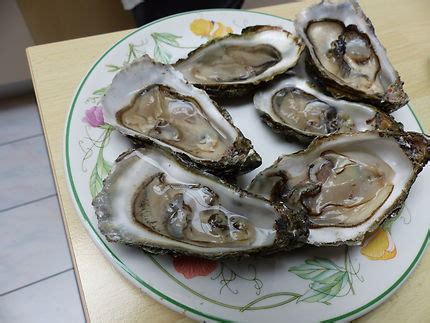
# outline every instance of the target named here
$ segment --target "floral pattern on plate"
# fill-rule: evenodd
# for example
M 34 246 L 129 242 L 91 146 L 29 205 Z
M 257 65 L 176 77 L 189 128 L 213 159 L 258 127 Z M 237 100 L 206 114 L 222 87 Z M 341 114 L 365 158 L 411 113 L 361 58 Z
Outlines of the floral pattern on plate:
M 110 244 L 97 231 L 97 221 L 91 206 L 91 200 L 101 189 L 103 179 L 111 168 L 116 156 L 128 147 L 125 140 L 110 126 L 105 124 L 100 101 L 115 73 L 135 59 L 146 53 L 163 63 L 171 63 L 206 41 L 233 32 L 239 32 L 243 27 L 253 24 L 266 24 L 279 25 L 291 30 L 292 22 L 264 14 L 228 10 L 189 13 L 169 18 L 145 27 L 125 38 L 107 52 L 96 64 L 83 81 L 75 97 L 68 119 L 68 127 L 66 131 L 66 163 L 73 196 L 83 220 L 96 242 L 123 274 L 137 285 L 175 309 L 185 309 L 188 314 L 196 318 L 259 321 L 263 318 L 277 318 L 288 310 L 288 316 L 298 321 L 354 318 L 373 308 L 404 280 L 405 274 L 411 271 L 424 251 L 428 238 L 428 222 L 418 215 L 425 212 L 420 188 L 411 192 L 406 208 L 398 215 L 404 221 L 393 219 L 369 236 L 362 247 L 318 248 L 305 248 L 290 253 L 262 259 L 247 259 L 243 261 L 211 261 L 188 257 L 157 256 L 146 254 L 129 247 Z M 261 125 L 257 117 L 250 116 L 249 106 L 227 107 L 237 125 L 255 144 L 257 150 L 263 153 L 263 168 L 267 166 L 282 152 L 291 152 L 299 148 L 277 138 Z M 419 125 L 407 107 L 395 115 L 410 129 L 419 131 Z M 423 172 L 415 186 L 423 185 L 424 179 L 429 177 L 428 172 Z M 260 138 L 270 138 L 272 145 L 265 145 Z M 411 243 L 407 236 L 417 236 L 416 242 Z M 243 182 L 250 181 L 252 173 L 244 177 Z

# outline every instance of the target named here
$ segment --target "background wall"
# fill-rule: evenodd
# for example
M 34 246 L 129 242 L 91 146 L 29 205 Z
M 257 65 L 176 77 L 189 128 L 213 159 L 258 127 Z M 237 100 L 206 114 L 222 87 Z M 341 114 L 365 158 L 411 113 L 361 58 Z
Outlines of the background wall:
M 33 40 L 22 16 L 15 0 L 0 0 L 0 87 L 0 94 L 14 87 L 19 89 L 32 87 L 31 86 L 28 66 L 25 53 L 25 48 L 29 46 L 33 45 Z
M 0 0 L 0 97 L 18 94 L 32 90 L 29 71 L 24 49 L 30 46 L 82 37 L 115 31 L 134 28 L 135 24 L 132 14 L 123 9 L 120 0 Z M 247 9 L 294 1 L 292 0 L 245 0 L 243 8 Z
M 16 0 L 19 6 L 33 38 L 35 44 L 40 44 L 87 36 L 132 28 L 135 26 L 133 18 L 130 12 L 124 11 L 122 6 L 120 0 L 20 0 Z
M 0 97 L 15 95 L 28 91 L 32 89 L 25 49 L 30 46 L 115 31 L 133 28 L 135 26 L 132 14 L 123 9 L 120 0 L 0 0 Z

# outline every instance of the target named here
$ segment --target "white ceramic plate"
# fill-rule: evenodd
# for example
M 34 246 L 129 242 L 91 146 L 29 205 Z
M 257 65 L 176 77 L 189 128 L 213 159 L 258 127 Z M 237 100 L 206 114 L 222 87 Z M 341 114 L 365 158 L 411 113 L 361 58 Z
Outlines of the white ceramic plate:
M 295 322 L 334 320 L 352 320 L 378 305 L 406 280 L 423 254 L 429 239 L 429 222 L 425 184 L 430 182 L 429 168 L 421 173 L 413 187 L 402 212 L 394 223 L 377 230 L 366 247 L 303 248 L 288 254 L 262 259 L 252 259 L 241 261 L 214 262 L 182 257 L 174 259 L 169 256 L 152 256 L 134 248 L 107 242 L 98 230 L 96 218 L 91 203 L 92 198 L 100 189 L 102 182 L 116 157 L 130 146 L 128 141 L 104 123 L 99 99 L 120 67 L 145 53 L 163 62 L 173 62 L 209 39 L 230 31 L 239 32 L 244 26 L 261 24 L 278 25 L 292 32 L 293 26 L 291 21 L 269 15 L 236 10 L 208 10 L 181 14 L 165 18 L 145 26 L 125 37 L 113 46 L 94 64 L 77 89 L 68 117 L 65 138 L 65 161 L 70 190 L 79 215 L 97 245 L 120 272 L 145 292 L 174 310 L 181 311 L 194 318 L 208 320 L 261 321 L 288 319 Z M 242 177 L 240 181 L 244 187 L 257 172 L 268 166 L 280 155 L 298 150 L 298 145 L 284 141 L 262 123 L 249 99 L 227 107 L 235 123 L 252 142 L 264 161 L 260 168 Z M 395 113 L 396 119 L 404 123 L 406 129 L 421 132 L 421 128 L 410 107 L 406 106 Z

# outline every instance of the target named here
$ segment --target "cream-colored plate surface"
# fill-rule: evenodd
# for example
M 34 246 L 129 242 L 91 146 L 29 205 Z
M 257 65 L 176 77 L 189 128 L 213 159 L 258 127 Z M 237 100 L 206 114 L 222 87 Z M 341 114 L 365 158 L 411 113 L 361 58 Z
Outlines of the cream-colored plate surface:
M 212 37 L 216 37 L 231 30 L 238 32 L 245 26 L 259 24 L 279 25 L 288 30 L 293 30 L 292 22 L 269 15 L 235 10 L 213 10 L 211 11 L 186 13 L 166 18 L 148 25 L 125 37 L 105 53 L 90 70 L 77 90 L 68 116 L 65 141 L 65 163 L 69 185 L 78 211 L 85 225 L 96 243 L 122 274 L 153 297 L 170 307 L 196 318 L 210 320 L 258 321 L 265 319 L 278 319 L 286 314 L 294 322 L 320 321 L 331 319 L 351 319 L 359 316 L 376 306 L 392 293 L 409 275 L 425 250 L 429 236 L 429 219 L 426 215 L 425 197 L 425 185 L 430 176 L 427 168 L 422 172 L 413 187 L 401 215 L 391 227 L 378 230 L 368 248 L 353 247 L 327 248 L 304 248 L 285 255 L 261 259 L 251 259 L 243 261 L 213 262 L 181 257 L 174 259 L 168 256 L 150 256 L 134 248 L 108 243 L 98 231 L 96 218 L 91 205 L 92 196 L 99 191 L 103 179 L 116 157 L 130 146 L 128 141 L 104 123 L 99 100 L 119 68 L 145 53 L 163 62 L 173 62 Z M 251 97 L 226 105 L 235 123 L 252 142 L 263 159 L 263 165 L 258 169 L 242 177 L 239 181 L 244 187 L 258 171 L 268 166 L 280 155 L 298 150 L 300 146 L 283 140 L 274 134 L 260 121 L 251 101 Z M 393 115 L 408 129 L 420 132 L 420 127 L 409 107 L 405 106 Z

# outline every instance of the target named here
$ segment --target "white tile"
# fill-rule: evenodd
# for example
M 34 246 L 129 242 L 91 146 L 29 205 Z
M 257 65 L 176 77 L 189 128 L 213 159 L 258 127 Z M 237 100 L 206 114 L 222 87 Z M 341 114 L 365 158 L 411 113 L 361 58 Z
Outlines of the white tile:
M 7 292 L 64 270 L 72 268 L 72 264 L 59 208 L 56 196 L 3 212 L 0 214 L 0 294 Z
M 9 323 L 9 322 L 32 323 L 60 322 L 65 323 L 79 323 L 85 321 L 78 291 L 74 274 L 72 270 L 69 271 L 14 292 L 0 297 L 0 322 Z
M 42 129 L 40 121 L 36 102 L 33 94 L 28 94 L 20 97 L 4 99 L 0 99 L 0 144 L 31 136 L 42 133 Z
M 55 194 L 55 189 L 43 136 L 20 141 L 0 146 L 0 211 L 24 203 L 54 194 Z

